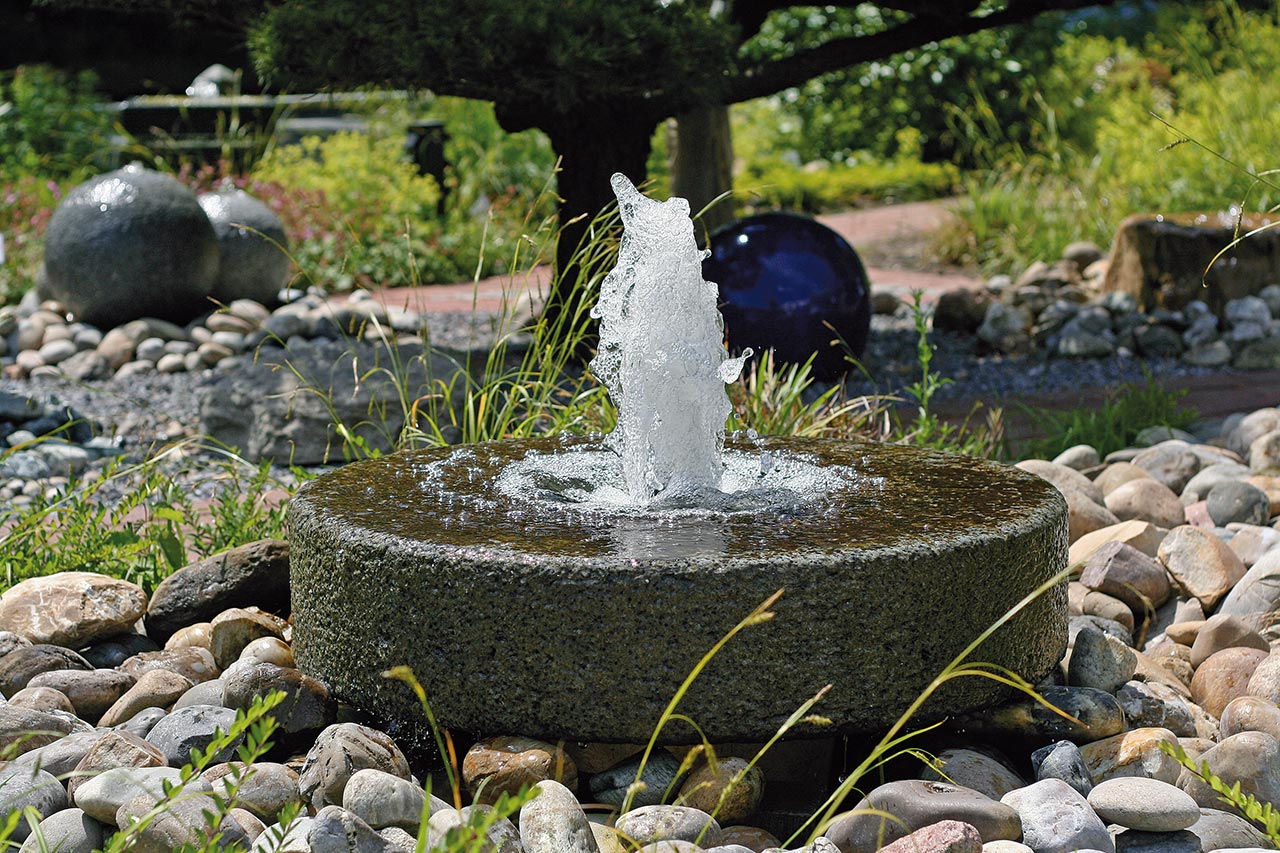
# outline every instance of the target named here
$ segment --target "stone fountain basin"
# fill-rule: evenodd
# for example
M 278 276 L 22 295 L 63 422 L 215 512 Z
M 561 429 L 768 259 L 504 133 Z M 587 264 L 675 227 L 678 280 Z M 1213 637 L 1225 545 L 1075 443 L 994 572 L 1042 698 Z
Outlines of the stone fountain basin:
M 712 660 L 679 706 L 713 742 L 768 740 L 799 705 L 829 682 L 833 688 L 814 709 L 841 731 L 877 731 L 890 725 L 961 649 L 1031 591 L 1066 567 L 1067 509 L 1059 492 L 1041 479 L 1000 463 L 898 446 L 818 439 L 764 439 L 769 452 L 802 454 L 819 466 L 855 466 L 859 483 L 790 516 L 760 512 L 711 517 L 601 516 L 584 519 L 515 501 L 492 488 L 492 474 L 525 454 L 596 450 L 586 439 L 513 441 L 470 446 L 457 465 L 451 448 L 401 453 L 344 467 L 304 485 L 289 508 L 295 655 L 301 668 L 399 735 L 421 740 L 426 719 L 409 689 L 380 675 L 397 664 L 413 668 L 442 726 L 478 734 L 514 734 L 574 741 L 644 742 L 686 675 L 724 634 L 777 589 L 785 590 L 771 621 L 745 629 Z M 1008 668 L 1034 682 L 1058 664 L 1067 640 L 1066 589 L 1063 583 L 1033 602 L 980 647 L 974 658 Z M 946 686 L 918 719 L 922 721 L 995 703 L 1006 693 L 989 678 L 962 678 Z M 663 730 L 662 743 L 697 742 L 693 728 L 677 723 Z M 801 725 L 793 735 L 830 735 L 831 727 Z

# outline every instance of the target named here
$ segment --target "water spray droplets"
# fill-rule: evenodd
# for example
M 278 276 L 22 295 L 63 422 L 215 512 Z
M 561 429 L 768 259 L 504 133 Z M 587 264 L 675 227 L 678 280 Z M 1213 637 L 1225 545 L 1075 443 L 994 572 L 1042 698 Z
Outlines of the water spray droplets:
M 717 373 L 722 382 L 729 384 L 737 381 L 741 375 L 747 360 L 754 354 L 752 348 L 748 347 L 743 349 L 742 353 L 739 357 L 725 359 L 717 369 Z

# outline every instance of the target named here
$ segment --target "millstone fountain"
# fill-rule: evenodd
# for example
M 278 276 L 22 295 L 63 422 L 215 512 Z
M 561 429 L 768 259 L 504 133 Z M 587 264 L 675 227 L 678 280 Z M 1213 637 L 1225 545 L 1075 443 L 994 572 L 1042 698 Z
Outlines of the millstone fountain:
M 865 442 L 753 436 L 725 441 L 726 383 L 734 381 L 743 364 L 725 352 L 714 284 L 703 281 L 687 201 L 650 201 L 620 175 L 613 180 L 625 229 L 616 269 L 604 280 L 596 313 L 602 339 L 594 366 L 619 411 L 618 427 L 604 439 L 561 437 L 405 452 L 343 467 L 302 487 L 290 508 L 294 651 L 301 667 L 398 734 L 422 735 L 423 712 L 405 686 L 380 675 L 397 664 L 412 667 L 443 726 L 481 734 L 514 734 L 575 741 L 644 742 L 685 676 L 728 630 L 779 588 L 785 590 L 769 622 L 741 632 L 711 661 L 679 706 L 713 742 L 767 740 L 797 707 L 828 682 L 834 686 L 814 710 L 842 732 L 872 731 L 888 726 L 955 655 L 1020 599 L 1065 567 L 1066 504 L 1050 484 L 1010 467 L 967 457 Z M 1036 681 L 1059 662 L 1067 636 L 1064 586 L 1038 598 L 980 647 L 977 657 Z M 970 710 L 1002 699 L 1001 687 L 985 678 L 952 681 L 925 710 L 923 718 Z M 665 743 L 697 741 L 694 729 L 679 723 L 663 730 Z M 833 729 L 805 724 L 792 734 L 829 735 Z

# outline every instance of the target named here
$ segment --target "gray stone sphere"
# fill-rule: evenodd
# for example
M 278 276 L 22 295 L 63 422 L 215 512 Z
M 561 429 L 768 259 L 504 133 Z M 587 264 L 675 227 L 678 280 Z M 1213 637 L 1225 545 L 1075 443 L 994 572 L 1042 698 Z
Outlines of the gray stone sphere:
M 44 274 L 39 282 L 40 296 L 61 301 L 78 320 L 106 329 L 148 316 L 182 323 L 207 310 L 218 267 L 218 242 L 210 222 L 191 191 L 174 178 L 134 165 L 95 177 L 70 191 L 53 213 L 46 236 Z
M 219 274 L 213 288 L 212 298 L 226 305 L 236 299 L 251 299 L 266 305 L 275 304 L 278 292 L 287 284 L 290 272 L 287 236 L 282 222 L 268 206 L 242 190 L 235 189 L 202 194 L 198 200 L 213 226 L 218 240 L 220 257 Z

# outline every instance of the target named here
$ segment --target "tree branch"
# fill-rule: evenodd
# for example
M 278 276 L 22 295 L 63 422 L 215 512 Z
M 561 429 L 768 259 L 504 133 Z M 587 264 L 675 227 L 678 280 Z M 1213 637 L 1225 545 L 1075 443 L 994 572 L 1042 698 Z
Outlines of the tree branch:
M 1044 12 L 1113 4 L 1113 0 L 1011 0 L 1009 5 L 1001 11 L 985 16 L 965 15 L 960 17 L 922 13 L 908 22 L 873 35 L 834 39 L 824 44 L 785 57 L 748 66 L 727 83 L 726 103 L 735 103 L 772 94 L 801 84 L 824 73 L 887 57 L 900 52 L 951 37 L 968 35 L 984 30 L 1024 22 Z M 927 0 L 897 0 L 897 2 L 881 2 L 881 6 L 943 9 L 947 3 Z M 759 6 L 776 5 L 765 0 Z M 792 5 L 778 2 L 777 6 Z
M 876 5 L 886 8 L 915 15 L 953 20 L 964 18 L 980 5 L 983 0 L 879 0 Z M 731 9 L 731 21 L 739 27 L 739 43 L 744 42 L 757 35 L 768 15 L 773 12 L 796 6 L 795 0 L 736 0 Z M 822 5 L 840 8 L 851 8 L 861 5 L 862 0 L 829 0 Z

